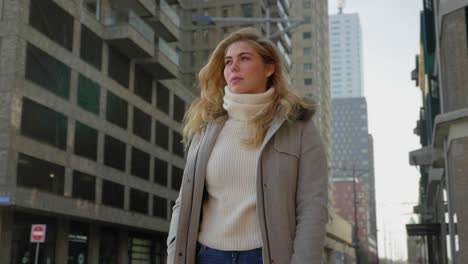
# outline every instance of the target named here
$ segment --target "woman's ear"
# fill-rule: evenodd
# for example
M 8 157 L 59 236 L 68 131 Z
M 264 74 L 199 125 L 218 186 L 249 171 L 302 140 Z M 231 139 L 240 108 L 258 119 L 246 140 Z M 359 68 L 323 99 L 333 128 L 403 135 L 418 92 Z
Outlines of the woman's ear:
M 275 65 L 273 64 L 266 64 L 265 72 L 265 74 L 266 72 L 265 77 L 268 78 L 274 73 L 275 69 Z

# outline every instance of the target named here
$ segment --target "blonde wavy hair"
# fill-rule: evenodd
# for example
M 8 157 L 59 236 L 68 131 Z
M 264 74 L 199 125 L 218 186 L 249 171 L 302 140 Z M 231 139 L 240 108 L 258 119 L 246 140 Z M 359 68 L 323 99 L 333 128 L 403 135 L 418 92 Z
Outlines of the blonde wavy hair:
M 263 141 L 265 135 L 273 120 L 277 117 L 283 118 L 289 120 L 296 120 L 303 109 L 315 110 L 315 105 L 305 103 L 304 100 L 294 93 L 287 83 L 279 52 L 272 42 L 267 39 L 262 37 L 255 28 L 243 28 L 232 33 L 220 42 L 214 50 L 207 63 L 200 71 L 198 76 L 201 92 L 200 97 L 193 102 L 185 115 L 184 121 L 185 125 L 183 131 L 184 143 L 187 145 L 191 142 L 192 138 L 211 122 L 216 122 L 217 118 L 227 115 L 226 111 L 223 107 L 224 88 L 227 84 L 224 78 L 225 56 L 227 50 L 231 44 L 241 41 L 250 44 L 253 49 L 261 56 L 265 64 L 273 64 L 275 67 L 274 72 L 267 81 L 267 88 L 274 87 L 275 91 L 273 102 L 267 107 L 260 112 L 250 121 L 252 134 L 245 139 L 245 144 L 249 146 L 259 146 Z

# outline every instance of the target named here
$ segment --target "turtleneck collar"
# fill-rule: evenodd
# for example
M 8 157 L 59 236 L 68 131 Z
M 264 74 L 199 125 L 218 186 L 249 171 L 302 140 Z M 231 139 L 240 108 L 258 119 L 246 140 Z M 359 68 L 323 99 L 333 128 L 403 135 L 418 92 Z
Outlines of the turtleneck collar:
M 227 112 L 230 119 L 241 121 L 248 121 L 254 117 L 258 113 L 272 102 L 274 95 L 275 91 L 273 87 L 269 88 L 266 92 L 257 94 L 240 94 L 232 93 L 227 85 L 225 88 L 225 93 L 223 107 Z

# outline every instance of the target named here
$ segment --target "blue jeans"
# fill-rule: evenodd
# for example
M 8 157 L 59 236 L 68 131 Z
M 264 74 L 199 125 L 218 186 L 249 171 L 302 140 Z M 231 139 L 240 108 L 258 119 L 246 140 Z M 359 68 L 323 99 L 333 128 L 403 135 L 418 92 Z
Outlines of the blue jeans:
M 210 248 L 200 244 L 197 254 L 197 264 L 263 264 L 262 255 L 262 249 L 260 248 L 250 250 L 242 251 L 224 251 Z

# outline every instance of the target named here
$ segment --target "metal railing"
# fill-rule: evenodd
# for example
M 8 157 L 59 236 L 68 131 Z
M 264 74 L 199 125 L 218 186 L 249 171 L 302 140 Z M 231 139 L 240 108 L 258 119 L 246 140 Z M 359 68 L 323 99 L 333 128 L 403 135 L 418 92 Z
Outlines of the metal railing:
M 147 40 L 154 44 L 154 40 L 155 36 L 154 30 L 139 17 L 136 13 L 131 10 L 126 11 L 116 10 L 112 10 L 108 13 L 102 16 L 102 24 L 106 26 L 112 26 L 123 25 L 128 24 L 129 25 L 143 36 Z
M 159 5 L 162 12 L 164 12 L 169 18 L 176 26 L 180 26 L 180 19 L 176 12 L 169 6 L 165 0 L 160 0 L 160 5 Z
M 285 63 L 286 61 L 288 67 L 292 66 L 291 65 L 291 60 L 283 45 L 280 41 L 277 41 L 276 43 L 279 50 L 285 60 Z
M 149 41 L 150 41 L 153 45 L 154 43 L 155 34 L 153 28 L 147 24 L 144 20 L 140 18 L 137 14 L 130 10 L 129 13 L 129 23 L 134 29 L 140 33 Z
M 158 49 L 169 58 L 172 62 L 178 66 L 179 64 L 179 56 L 177 52 L 163 39 L 162 38 L 158 38 Z

